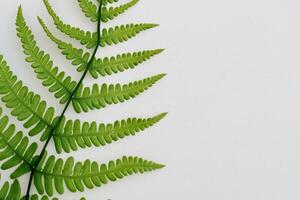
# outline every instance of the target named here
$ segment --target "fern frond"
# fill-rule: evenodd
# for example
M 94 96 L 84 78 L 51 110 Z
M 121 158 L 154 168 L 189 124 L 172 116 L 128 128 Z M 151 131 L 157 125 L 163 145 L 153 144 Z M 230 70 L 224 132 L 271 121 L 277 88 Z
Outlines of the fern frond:
M 148 60 L 154 56 L 162 52 L 164 50 L 162 49 L 158 49 L 156 50 L 152 50 L 142 51 L 131 53 L 126 53 L 108 58 L 108 57 L 101 59 L 94 60 L 89 70 L 90 73 L 93 78 L 99 78 L 97 77 L 102 76 L 113 75 L 111 74 L 122 72 L 129 69 L 133 69 L 138 65 Z M 78 69 L 79 72 L 83 71 L 86 67 L 86 65 L 81 65 Z
M 113 27 L 115 28 L 103 29 L 102 34 L 100 45 L 102 47 L 106 46 L 106 45 L 110 46 L 114 44 L 118 44 L 126 41 L 134 37 L 139 33 L 146 30 L 159 26 L 156 24 L 149 24 L 143 23 L 141 24 L 130 24 L 118 26 Z
M 82 124 L 79 120 L 69 120 L 67 121 L 64 119 L 54 134 L 53 137 L 57 153 L 62 153 L 63 150 L 68 153 L 72 150 L 72 151 L 76 151 L 80 148 L 84 148 L 94 146 L 98 147 L 107 145 L 124 138 L 129 136 L 133 136 L 142 131 L 152 126 L 157 123 L 166 116 L 167 113 L 162 113 L 162 114 L 155 116 L 151 118 L 143 119 L 139 118 L 129 118 L 125 120 L 116 121 L 112 124 L 102 124 L 98 125 L 94 122 L 90 123 L 86 122 Z
M 84 162 L 75 162 L 73 157 L 68 158 L 65 162 L 61 159 L 55 159 L 54 155 L 47 158 L 45 155 L 34 176 L 34 183 L 38 192 L 41 194 L 47 193 L 47 195 L 52 196 L 56 190 L 60 194 L 64 194 L 65 185 L 69 191 L 74 192 L 80 191 L 81 192 L 85 190 L 85 188 L 92 189 L 95 187 L 99 187 L 111 181 L 115 181 L 129 175 L 147 172 L 162 168 L 165 166 L 149 161 L 147 161 L 137 157 L 124 157 L 115 161 L 111 161 L 107 164 L 100 165 L 96 162 L 91 162 L 89 159 Z
M 8 182 L 6 182 L 4 183 L 0 190 L 0 199 L 3 200 L 20 200 L 21 196 L 21 188 L 19 183 L 16 179 L 11 186 Z
M 81 49 L 74 48 L 69 42 L 69 44 L 64 42 L 53 35 L 49 29 L 47 27 L 41 18 L 38 18 L 40 24 L 47 35 L 53 42 L 57 44 L 58 48 L 60 49 L 62 54 L 65 55 L 66 59 L 70 60 L 72 64 L 72 65 L 77 66 L 80 68 L 86 68 L 86 65 L 87 67 L 89 61 L 90 55 L 88 52 L 85 52 Z
M 131 0 L 131 1 L 119 6 L 115 7 L 108 7 L 110 8 L 104 7 L 102 8 L 101 21 L 105 23 L 105 22 L 109 22 L 107 21 L 112 20 L 118 16 L 123 13 L 131 7 L 138 3 L 139 0 Z M 93 22 L 97 22 L 98 20 L 99 15 L 98 14 L 98 9 L 97 7 L 92 1 L 88 0 L 78 0 L 79 4 L 79 5 L 81 9 L 87 18 L 88 17 Z
M 8 116 L 3 116 L 5 117 L 0 118 L 0 161 L 6 161 L 1 164 L 1 169 L 4 170 L 10 169 L 14 167 L 18 168 L 11 174 L 11 178 L 14 179 L 19 177 L 27 173 L 31 170 L 34 165 L 35 158 L 35 154 L 38 147 L 36 143 L 29 144 L 29 139 L 26 137 L 24 137 L 22 132 L 16 132 L 15 125 L 9 124 Z M 0 109 L 0 116 L 2 113 L 2 109 Z
M 138 0 L 131 0 L 131 1 L 119 6 L 115 7 L 108 7 L 110 8 L 105 7 L 103 8 L 101 17 L 101 21 L 103 22 L 107 22 L 114 19 L 120 15 L 121 14 L 122 14 L 130 8 L 137 4 L 140 1 Z
M 1 100 L 5 103 L 8 108 L 12 109 L 11 114 L 16 117 L 20 121 L 26 121 L 23 126 L 26 128 L 33 128 L 28 132 L 31 137 L 43 132 L 41 140 L 44 141 L 52 130 L 53 126 L 52 124 L 56 120 L 53 120 L 55 112 L 53 107 L 47 107 L 46 101 L 42 101 L 40 96 L 33 93 L 34 92 L 29 91 L 27 87 L 23 85 L 22 81 L 19 81 L 16 76 L 12 73 L 7 65 L 6 61 L 3 60 L 3 56 L 0 55 L 0 95 L 2 96 Z
M 38 79 L 42 80 L 43 86 L 48 87 L 50 92 L 54 93 L 56 98 L 60 99 L 60 103 L 66 103 L 70 96 L 77 83 L 75 80 L 74 82 L 70 76 L 66 77 L 64 72 L 59 72 L 58 67 L 53 67 L 53 62 L 48 54 L 47 54 L 38 47 L 31 30 L 27 25 L 22 13 L 22 9 L 23 8 L 19 7 L 16 23 L 17 29 L 17 34 L 21 41 L 24 52 L 26 56 L 26 61 L 30 63 L 36 74 Z
M 117 44 L 126 41 L 131 38 L 132 38 L 141 32 L 158 26 L 157 24 L 126 24 L 128 25 L 115 26 L 117 27 L 102 30 L 102 34 L 100 44 L 103 47 L 107 45 Z M 66 24 L 62 21 L 60 19 L 54 11 L 48 1 L 49 0 L 44 0 L 44 3 L 56 26 L 58 30 L 72 38 L 78 40 L 83 45 L 90 49 L 95 47 L 98 43 L 97 36 L 96 32 L 93 33 L 89 31 L 84 31 L 79 28 L 73 27 L 70 25 Z
M 89 87 L 85 88 L 81 85 L 80 87 L 74 96 L 72 100 L 72 104 L 74 109 L 78 113 L 82 111 L 87 112 L 90 110 L 103 108 L 107 106 L 107 105 L 116 104 L 120 103 L 135 97 L 146 90 L 154 84 L 165 76 L 165 74 L 161 74 L 154 76 L 137 81 L 122 85 L 118 84 L 115 85 L 111 84 L 110 85 L 104 84 L 102 85 L 101 90 L 96 83 L 91 90 Z

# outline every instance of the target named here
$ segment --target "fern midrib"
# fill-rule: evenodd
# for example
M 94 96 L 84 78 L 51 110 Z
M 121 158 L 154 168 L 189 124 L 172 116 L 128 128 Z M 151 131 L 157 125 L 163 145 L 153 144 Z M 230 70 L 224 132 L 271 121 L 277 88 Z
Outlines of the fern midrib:
M 138 125 L 130 125 L 125 127 L 121 127 L 117 129 L 108 131 L 102 131 L 104 132 L 98 131 L 93 132 L 87 131 L 89 132 L 83 132 L 80 134 L 73 134 L 71 135 L 63 134 L 63 132 L 59 133 L 55 132 L 55 133 L 53 136 L 57 138 L 80 138 L 96 136 L 99 137 L 103 137 L 108 136 L 117 135 L 118 132 L 122 132 L 134 130 L 134 132 L 139 132 L 135 130 L 138 129 L 136 128 L 140 129 L 148 124 L 150 121 L 146 121 L 146 122 L 141 123 Z
M 13 84 L 10 83 L 10 80 L 7 79 L 6 76 L 4 76 L 4 78 L 8 84 L 8 88 L 14 95 L 24 107 L 31 111 L 32 115 L 34 115 L 39 118 L 39 120 L 43 122 L 43 123 L 47 125 L 47 127 L 53 128 L 51 124 L 44 120 L 43 117 L 36 113 L 36 111 L 34 110 L 26 104 L 24 103 L 23 99 L 19 98 L 18 94 L 13 90 Z M 5 74 L 5 72 L 2 71 L 1 67 L 0 70 L 1 70 L 3 75 L 3 73 Z
M 25 200 L 29 200 L 30 196 L 30 191 L 33 179 L 34 174 L 37 172 L 36 167 L 38 167 L 46 151 L 46 149 L 49 143 L 52 138 L 55 131 L 59 126 L 62 121 L 63 118 L 65 113 L 71 102 L 78 89 L 79 89 L 84 79 L 88 72 L 90 66 L 91 66 L 100 45 L 101 37 L 101 20 L 102 4 L 103 0 L 100 0 L 98 11 L 99 15 L 97 26 L 97 44 L 91 57 L 86 70 L 84 72 L 81 78 L 74 89 L 69 98 L 64 109 L 51 133 L 44 146 L 39 156 L 35 165 L 31 171 L 29 182 L 25 198 Z

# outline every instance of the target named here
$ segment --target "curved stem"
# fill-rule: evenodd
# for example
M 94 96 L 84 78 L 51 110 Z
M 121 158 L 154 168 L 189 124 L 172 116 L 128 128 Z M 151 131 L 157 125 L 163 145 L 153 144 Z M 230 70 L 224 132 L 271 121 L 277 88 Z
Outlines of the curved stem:
M 45 144 L 37 160 L 31 170 L 29 182 L 26 193 L 25 200 L 29 200 L 30 196 L 30 192 L 33 180 L 34 175 L 36 171 L 36 167 L 41 163 L 42 158 L 45 153 L 50 141 L 52 138 L 56 130 L 59 126 L 70 104 L 71 103 L 74 96 L 81 85 L 87 74 L 95 58 L 97 52 L 100 45 L 101 37 L 101 26 L 102 6 L 102 0 L 100 0 L 100 4 L 98 9 L 98 13 L 97 32 L 97 45 L 91 57 L 83 74 L 81 78 L 72 92 L 57 122 L 53 128 L 49 137 L 45 143 Z

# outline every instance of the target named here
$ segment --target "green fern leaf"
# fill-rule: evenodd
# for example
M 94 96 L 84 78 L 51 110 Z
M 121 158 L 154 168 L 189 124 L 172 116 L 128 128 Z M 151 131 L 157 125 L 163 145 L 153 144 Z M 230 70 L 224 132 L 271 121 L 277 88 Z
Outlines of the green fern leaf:
M 129 24 L 125 25 L 117 26 L 113 28 L 105 29 L 103 29 L 102 34 L 100 45 L 102 47 L 108 45 L 110 46 L 114 44 L 118 44 L 126 41 L 134 37 L 139 33 L 146 30 L 159 26 L 156 24 L 148 24 L 142 23 L 144 24 Z
M 86 17 L 91 18 L 89 19 L 93 22 L 98 22 L 98 9 L 97 7 L 92 1 L 88 0 L 77 0 L 81 9 L 85 15 Z
M 18 15 L 16 21 L 18 37 L 21 39 L 22 46 L 24 50 L 24 54 L 26 55 L 26 61 L 32 64 L 32 67 L 37 75 L 38 78 L 42 80 L 45 87 L 48 87 L 50 92 L 54 93 L 56 98 L 61 99 L 60 102 L 62 104 L 67 102 L 73 90 L 77 83 L 72 80 L 70 76 L 66 77 L 64 72 L 59 72 L 58 68 L 53 66 L 53 62 L 50 58 L 50 56 L 40 49 L 37 45 L 32 32 L 27 25 L 22 13 L 22 9 L 23 8 L 19 7 Z
M 15 132 L 15 125 L 8 125 L 9 121 L 7 116 L 5 116 L 0 119 L 0 149 L 2 150 L 0 153 L 0 161 L 6 161 L 1 164 L 1 169 L 4 170 L 10 169 L 14 167 L 18 168 L 11 174 L 11 178 L 14 179 L 19 177 L 31 171 L 32 167 L 34 166 L 35 158 L 35 154 L 38 147 L 36 143 L 29 144 L 29 140 L 27 137 L 23 137 L 23 132 Z M 0 109 L 0 116 L 3 110 Z
M 108 58 L 108 57 L 101 59 L 94 60 L 94 61 L 89 69 L 89 71 L 92 77 L 97 78 L 100 76 L 104 76 L 111 75 L 114 73 L 117 73 L 122 72 L 126 70 L 135 68 L 138 65 L 142 63 L 163 51 L 163 49 L 158 49 L 156 50 L 150 50 L 131 53 L 126 53 Z M 86 67 L 85 66 L 87 65 L 80 65 L 78 69 L 79 72 L 83 71 Z
M 126 41 L 141 32 L 158 26 L 157 24 L 126 24 L 128 25 L 115 26 L 117 27 L 102 30 L 102 34 L 100 44 L 103 47 L 107 45 L 117 44 Z M 93 33 L 89 31 L 84 31 L 79 28 L 75 28 L 70 25 L 63 23 L 54 11 L 48 1 L 49 0 L 44 0 L 44 3 L 49 13 L 53 19 L 55 25 L 56 25 L 57 29 L 64 33 L 70 37 L 79 41 L 82 45 L 86 45 L 87 48 L 94 48 L 98 44 L 97 37 L 97 33 Z
M 106 8 L 108 7 L 103 7 L 101 17 L 101 21 L 103 22 L 107 22 L 110 20 L 112 20 L 118 16 L 123 13 L 131 7 L 135 5 L 140 0 L 131 0 L 131 1 L 122 5 L 116 7 L 112 7 Z M 98 10 L 97 6 L 91 1 L 87 0 L 78 0 L 79 4 L 79 5 L 81 9 L 87 18 L 88 17 L 93 22 L 97 22 L 99 17 Z
M 21 196 L 21 188 L 19 183 L 16 179 L 11 186 L 10 186 L 8 182 L 5 182 L 1 188 L 0 191 L 0 199 L 3 200 L 20 200 Z
M 20 121 L 26 121 L 24 125 L 25 128 L 32 128 L 29 132 L 29 136 L 35 136 L 43 131 L 42 140 L 45 140 L 53 128 L 53 124 L 55 120 L 53 120 L 54 116 L 54 107 L 47 108 L 46 102 L 41 100 L 40 96 L 33 93 L 34 92 L 29 91 L 27 87 L 22 85 L 24 84 L 20 81 L 18 81 L 17 77 L 12 73 L 0 54 L 0 95 L 2 96 L 1 100 L 5 103 L 8 108 L 12 109 L 12 115 L 16 117 Z
M 54 23 L 58 29 L 62 32 L 66 34 L 72 38 L 76 39 L 80 41 L 82 45 L 86 45 L 88 49 L 89 48 L 92 48 L 96 46 L 97 44 L 97 33 L 92 33 L 89 31 L 86 32 L 82 30 L 79 28 L 71 27 L 73 26 L 63 23 L 61 20 L 54 11 L 51 6 L 48 0 L 43 0 L 48 12 L 51 16 L 53 19 Z
M 85 52 L 81 49 L 74 48 L 69 42 L 69 44 L 64 42 L 53 35 L 47 27 L 41 18 L 38 18 L 41 25 L 43 29 L 47 35 L 52 41 L 56 43 L 58 47 L 61 51 L 64 56 L 73 63 L 71 64 L 80 68 L 86 68 L 86 67 L 88 64 L 90 58 L 90 54 L 87 52 Z
M 93 78 L 98 78 L 99 74 L 102 76 L 110 75 L 114 73 L 122 72 L 128 69 L 131 69 L 163 51 L 163 49 L 153 50 L 143 51 L 131 53 L 125 53 L 121 55 L 114 56 L 110 58 L 99 59 L 95 59 L 91 66 L 89 71 Z M 90 53 L 86 53 L 81 49 L 73 48 L 72 44 L 68 44 L 60 40 L 52 34 L 45 24 L 42 19 L 39 18 L 39 21 L 43 29 L 51 40 L 56 43 L 58 47 L 62 52 L 63 56 L 64 54 L 68 60 L 72 61 L 72 65 L 78 66 L 78 71 L 81 72 L 86 69 L 90 57 Z
M 20 198 L 21 196 L 21 188 L 19 183 L 18 180 L 15 180 L 11 185 L 7 182 L 5 182 L 2 186 L 0 190 L 0 199 L 3 200 L 26 200 L 26 198 L 24 197 Z M 46 196 L 41 197 L 41 198 L 36 194 L 29 197 L 30 200 L 50 200 L 50 198 Z M 58 200 L 57 198 L 53 198 L 52 200 Z
M 94 146 L 98 147 L 107 145 L 131 135 L 134 136 L 139 132 L 144 130 L 152 126 L 157 123 L 166 116 L 167 113 L 163 113 L 151 118 L 145 119 L 129 118 L 126 120 L 117 121 L 112 124 L 100 124 L 98 127 L 95 121 L 91 123 L 86 122 L 82 124 L 78 119 L 74 121 L 70 120 L 67 121 L 64 119 L 56 131 L 53 136 L 55 144 L 56 149 L 58 153 L 62 153 L 62 151 L 69 153 L 72 149 L 72 151 L 77 151 L 79 146 L 79 148 L 84 148 Z
M 111 8 L 104 7 L 102 11 L 101 20 L 103 22 L 109 22 L 107 21 L 112 20 L 117 17 L 121 14 L 125 12 L 127 10 L 135 5 L 140 1 L 138 0 L 132 0 L 129 2 L 124 4 L 117 7 L 109 7 Z
M 80 113 L 82 111 L 87 112 L 90 110 L 103 108 L 107 106 L 107 105 L 116 104 L 120 103 L 135 97 L 146 90 L 154 84 L 165 76 L 165 74 L 158 74 L 160 75 L 153 76 L 142 80 L 129 83 L 122 86 L 120 84 L 112 85 L 103 84 L 100 90 L 97 84 L 93 85 L 92 91 L 89 87 L 85 88 L 81 85 L 71 101 L 76 112 Z
M 45 154 L 41 163 L 38 167 L 34 177 L 34 183 L 39 193 L 42 194 L 47 193 L 47 195 L 52 196 L 56 190 L 60 194 L 64 194 L 65 185 L 70 192 L 83 192 L 85 188 L 92 189 L 95 187 L 99 187 L 111 181 L 116 181 L 123 178 L 123 177 L 138 173 L 143 173 L 163 168 L 165 166 L 149 161 L 147 161 L 137 157 L 124 157 L 115 161 L 111 161 L 107 164 L 100 165 L 96 162 L 91 162 L 89 159 L 84 162 L 75 162 L 73 157 L 68 158 L 65 162 L 61 159 L 55 159 L 54 155 L 46 159 L 46 154 Z

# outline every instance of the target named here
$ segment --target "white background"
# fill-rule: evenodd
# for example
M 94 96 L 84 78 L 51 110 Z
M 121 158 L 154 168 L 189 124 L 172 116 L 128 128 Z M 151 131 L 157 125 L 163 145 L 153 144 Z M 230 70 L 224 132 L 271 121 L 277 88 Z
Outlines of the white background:
M 103 49 L 98 56 L 113 55 L 123 52 L 147 49 L 164 48 L 168 50 L 134 70 L 98 80 L 93 80 L 89 77 L 85 84 L 125 82 L 164 72 L 168 73 L 167 77 L 145 93 L 134 100 L 98 111 L 76 116 L 70 109 L 66 115 L 70 118 L 78 118 L 100 122 L 108 122 L 132 116 L 145 117 L 168 111 L 168 117 L 157 125 L 134 137 L 129 138 L 104 148 L 84 150 L 73 154 L 78 160 L 90 159 L 104 162 L 125 155 L 135 155 L 166 164 L 166 168 L 157 172 L 131 177 L 82 194 L 92 200 L 200 200 L 265 200 L 300 199 L 300 128 L 299 124 L 300 116 L 300 2 L 296 0 L 205 0 L 188 0 L 184 1 L 160 0 L 141 0 L 139 4 L 107 26 L 131 22 L 149 22 L 160 23 L 160 27 L 143 33 L 126 43 Z M 56 31 L 41 1 L 15 0 L 0 1 L 0 51 L 5 57 L 12 69 L 32 90 L 41 94 L 59 113 L 62 108 L 54 97 L 45 90 L 35 76 L 30 66 L 23 61 L 22 49 L 16 36 L 14 24 L 18 4 L 22 4 L 25 16 L 36 37 L 39 45 L 50 53 L 59 67 L 78 80 L 79 75 L 45 36 L 37 22 L 36 16 L 42 16 L 52 31 L 60 38 L 74 42 Z M 92 30 L 96 28 L 80 12 L 75 0 L 50 0 L 54 8 L 65 22 Z M 67 200 L 78 199 L 76 195 L 67 194 L 60 199 Z M 7 172 L 1 171 L 4 181 Z M 27 176 L 22 183 L 26 186 Z

